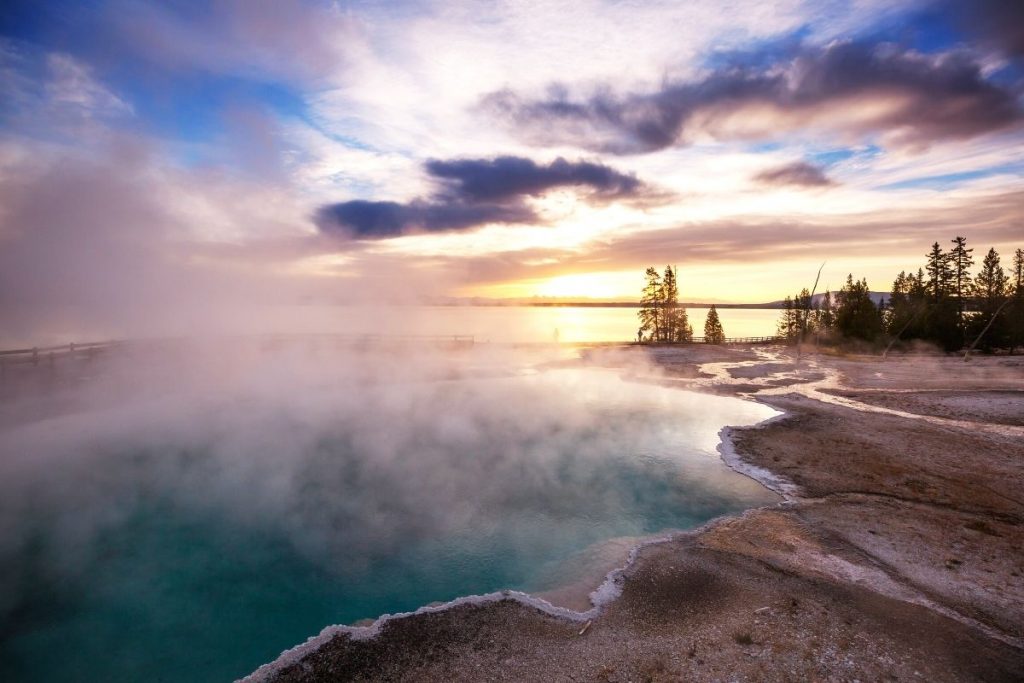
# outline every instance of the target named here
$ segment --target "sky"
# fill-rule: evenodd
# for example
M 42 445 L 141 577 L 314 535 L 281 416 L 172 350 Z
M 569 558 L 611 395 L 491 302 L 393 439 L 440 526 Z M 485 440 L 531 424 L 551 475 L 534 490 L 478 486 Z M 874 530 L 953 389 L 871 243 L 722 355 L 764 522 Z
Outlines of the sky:
M 964 235 L 977 252 L 996 247 L 1006 258 L 1024 242 L 1024 3 L 1010 1 L 938 2 L 756 0 L 519 2 L 189 2 L 6 0 L 0 17 L 0 314 L 25 330 L 55 320 L 84 327 L 197 305 L 231 308 L 239 303 L 528 297 L 637 299 L 646 266 L 677 265 L 686 301 L 757 302 L 779 299 L 810 284 L 823 261 L 822 283 L 836 290 L 850 272 L 885 291 L 899 271 L 919 268 L 930 243 Z

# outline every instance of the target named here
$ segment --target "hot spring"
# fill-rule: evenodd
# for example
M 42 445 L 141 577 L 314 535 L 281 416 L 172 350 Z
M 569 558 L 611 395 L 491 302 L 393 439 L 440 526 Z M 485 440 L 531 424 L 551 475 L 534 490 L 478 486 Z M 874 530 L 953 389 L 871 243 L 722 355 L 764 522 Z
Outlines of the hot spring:
M 649 372 L 516 360 L 475 352 L 458 355 L 347 354 L 342 362 L 322 354 L 224 355 L 198 362 L 169 361 L 154 369 L 138 359 L 57 385 L 0 426 L 0 678 L 7 680 L 115 680 L 222 681 L 243 676 L 331 624 L 349 623 L 464 595 L 507 589 L 534 591 L 549 586 L 552 572 L 589 547 L 610 539 L 695 527 L 714 517 L 773 502 L 775 495 L 724 465 L 716 450 L 723 425 L 751 425 L 776 413 L 749 401 L 695 394 L 625 377 Z

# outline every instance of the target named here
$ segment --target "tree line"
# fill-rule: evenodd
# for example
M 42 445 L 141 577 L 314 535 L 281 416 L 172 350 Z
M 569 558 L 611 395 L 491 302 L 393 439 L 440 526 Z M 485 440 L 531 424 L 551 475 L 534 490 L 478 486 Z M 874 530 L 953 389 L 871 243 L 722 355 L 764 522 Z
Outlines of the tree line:
M 693 341 L 693 329 L 689 322 L 686 308 L 679 304 L 679 290 L 677 268 L 670 266 L 666 266 L 663 274 L 653 267 L 648 267 L 645 272 L 645 283 L 641 297 L 641 307 L 638 312 L 640 324 L 637 335 L 637 341 L 641 343 L 681 343 Z M 704 340 L 708 343 L 722 343 L 726 337 L 714 304 L 712 305 L 705 319 Z
M 888 297 L 874 303 L 866 278 L 855 280 L 851 273 L 842 289 L 833 295 L 829 291 L 816 300 L 806 288 L 794 297 L 786 297 L 778 325 L 778 334 L 793 342 L 810 338 L 855 339 L 871 342 L 886 340 L 894 342 L 926 341 L 950 352 L 977 343 L 982 350 L 1009 349 L 1024 346 L 1024 249 L 1016 248 L 1009 273 L 1003 267 L 998 252 L 991 247 L 982 259 L 978 271 L 972 275 L 973 253 L 965 238 L 956 236 L 947 251 L 936 241 L 925 256 L 925 264 L 915 272 L 901 271 L 894 281 Z

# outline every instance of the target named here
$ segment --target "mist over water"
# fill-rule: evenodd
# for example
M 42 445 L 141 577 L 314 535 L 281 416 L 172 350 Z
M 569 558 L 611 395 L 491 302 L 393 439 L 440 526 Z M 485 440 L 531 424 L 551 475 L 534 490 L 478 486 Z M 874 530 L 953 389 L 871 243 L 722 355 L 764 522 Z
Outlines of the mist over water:
M 655 377 L 654 370 L 620 358 L 626 369 L 591 367 L 543 352 L 525 356 L 488 348 L 454 353 L 409 348 L 355 351 L 326 346 L 288 349 L 198 347 L 163 355 L 140 354 L 88 369 L 93 378 L 82 382 L 76 369 L 46 392 L 4 409 L 21 417 L 0 430 L 0 674 L 4 680 L 224 680 L 242 676 L 331 623 L 348 623 L 467 594 L 506 589 L 536 590 L 564 560 L 600 541 L 698 525 L 713 517 L 776 500 L 773 494 L 724 466 L 715 451 L 723 424 L 753 424 L 775 413 L 766 407 L 733 399 L 693 394 L 634 379 Z
M 408 335 L 461 335 L 474 337 L 477 342 L 510 343 L 552 343 L 627 342 L 635 340 L 638 326 L 637 309 L 628 307 L 508 306 L 355 305 L 295 304 L 256 307 L 250 304 L 231 311 L 228 325 L 224 329 L 201 324 L 202 329 L 220 330 L 234 334 L 276 334 L 286 329 L 291 334 L 381 335 L 389 337 Z M 72 333 L 58 325 L 36 330 L 31 338 L 4 336 L 4 330 L 0 330 L 0 348 L 90 341 L 96 339 L 166 336 L 179 336 L 188 329 L 147 326 L 143 331 L 133 330 L 131 326 L 98 326 L 84 336 L 80 328 Z M 723 309 L 717 311 L 728 337 L 769 336 L 775 334 L 779 311 L 775 309 Z M 708 308 L 688 307 L 687 311 L 695 336 L 702 336 Z

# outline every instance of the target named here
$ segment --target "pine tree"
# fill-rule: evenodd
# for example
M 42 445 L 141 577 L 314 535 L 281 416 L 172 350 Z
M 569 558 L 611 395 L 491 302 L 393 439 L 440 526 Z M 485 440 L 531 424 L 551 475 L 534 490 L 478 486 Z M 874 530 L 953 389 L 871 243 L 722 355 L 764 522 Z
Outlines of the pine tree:
M 642 291 L 641 304 L 638 314 L 640 321 L 640 327 L 638 337 L 640 341 L 661 341 L 661 315 L 660 315 L 662 287 L 661 278 L 657 270 L 652 267 L 648 267 L 645 272 L 645 285 Z
M 713 344 L 720 344 L 724 342 L 725 336 L 724 330 L 722 326 L 715 306 L 712 305 L 707 315 L 704 328 L 704 338 L 706 343 Z
M 889 301 L 889 305 L 885 318 L 885 328 L 890 335 L 904 340 L 923 338 L 926 333 L 926 313 L 930 305 L 930 301 L 924 276 L 923 270 L 919 269 L 917 274 L 907 274 L 902 270 L 894 281 Z
M 798 334 L 798 339 L 806 337 L 812 324 L 810 318 L 812 307 L 812 298 L 809 290 L 803 288 L 797 296 L 793 298 L 793 303 L 797 318 Z
M 962 317 L 965 299 L 971 295 L 971 281 L 969 270 L 973 263 L 972 253 L 974 248 L 966 248 L 966 238 L 958 236 L 952 240 L 953 246 L 948 256 L 952 289 L 952 293 L 958 300 L 959 311 Z
M 816 315 L 816 326 L 819 332 L 826 335 L 830 333 L 833 329 L 835 323 L 831 292 L 826 290 L 822 298 L 821 303 Z
M 1013 273 L 1015 294 L 1018 296 L 1024 295 L 1024 248 L 1016 248 L 1014 255 Z
M 838 295 L 838 306 L 836 312 L 836 328 L 844 337 L 861 339 L 872 342 L 879 334 L 882 328 L 882 318 L 879 308 L 875 306 L 870 296 L 870 292 L 866 278 L 856 282 L 850 274 L 845 285 Z
M 935 242 L 926 257 L 928 261 L 925 269 L 929 276 L 929 290 L 934 302 L 938 303 L 949 294 L 950 284 L 950 269 L 949 256 L 943 252 L 938 242 Z
M 782 313 L 777 324 L 777 334 L 789 341 L 796 341 L 799 335 L 800 326 L 799 313 L 795 307 L 792 297 L 787 295 L 784 300 Z
M 680 323 L 678 309 L 678 285 L 676 277 L 676 271 L 670 266 L 666 266 L 662 280 L 661 302 L 662 306 L 662 340 L 670 342 L 679 341 L 679 335 Z
M 686 308 L 679 305 L 679 294 L 677 268 L 670 266 L 666 266 L 662 282 L 662 292 L 661 297 L 664 319 L 662 337 L 664 341 L 679 343 L 688 341 L 692 339 L 692 327 L 689 323 Z
M 1019 248 L 1014 251 L 1013 274 L 1013 291 L 1014 299 L 1006 312 L 1009 321 L 1008 325 L 1010 336 L 1009 343 L 1011 351 L 1020 346 L 1024 346 L 1024 249 Z
M 1010 278 L 1005 273 L 1000 263 L 1000 257 L 994 248 L 990 248 L 983 260 L 981 268 L 975 278 L 974 288 L 979 301 L 979 307 L 983 308 L 987 305 L 999 304 L 1010 293 L 1009 288 Z
M 998 348 L 1009 344 L 1011 326 L 1007 316 L 1002 314 L 1003 306 L 1011 292 L 1010 285 L 1010 277 L 1006 275 L 1001 265 L 999 255 L 993 247 L 989 249 L 974 280 L 974 290 L 977 298 L 978 312 L 972 320 L 971 337 L 984 333 L 983 337 L 979 342 L 979 347 L 983 349 Z

